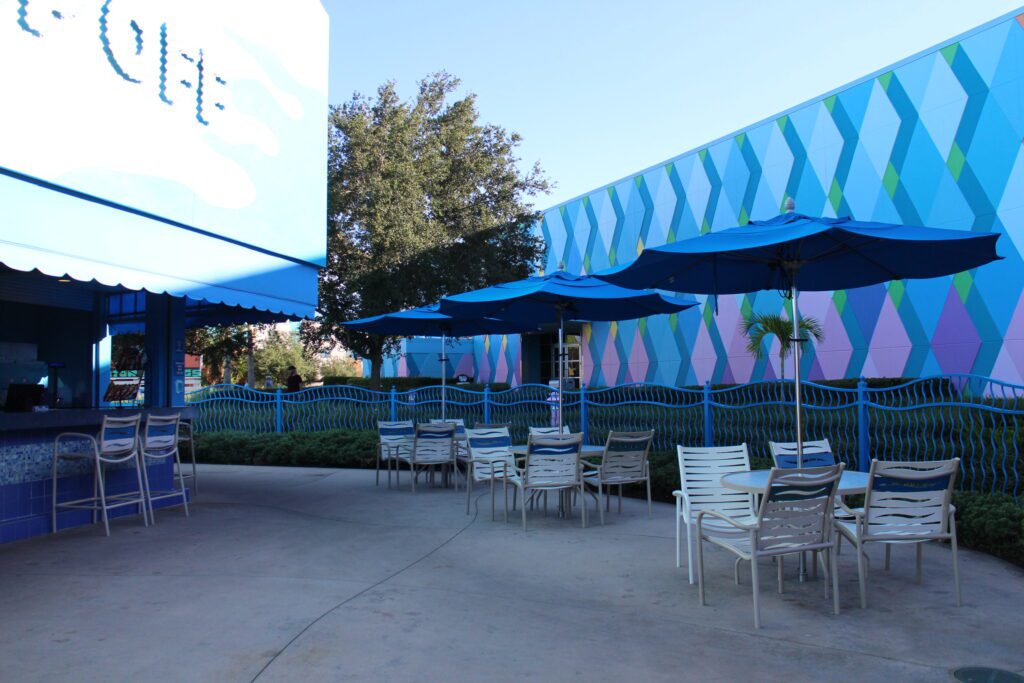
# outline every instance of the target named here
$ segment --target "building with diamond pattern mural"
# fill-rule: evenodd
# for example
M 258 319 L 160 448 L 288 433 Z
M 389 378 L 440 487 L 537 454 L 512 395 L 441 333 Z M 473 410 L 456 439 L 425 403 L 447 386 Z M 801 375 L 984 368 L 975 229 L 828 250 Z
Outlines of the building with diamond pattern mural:
M 803 371 L 812 379 L 870 376 L 918 376 L 942 373 L 978 373 L 1016 382 L 1024 382 L 1024 264 L 1019 253 L 1024 237 L 1024 15 L 1004 17 L 808 103 L 545 211 L 538 229 L 548 244 L 545 268 L 587 273 L 630 262 L 642 249 L 778 214 L 786 197 L 793 197 L 800 213 L 999 233 L 1000 262 L 952 277 L 892 283 L 831 293 L 807 292 L 801 296 L 802 313 L 820 320 L 826 339 L 805 352 Z M 744 315 L 785 311 L 786 301 L 773 291 L 723 297 L 681 314 L 617 323 L 580 326 L 581 380 L 592 386 L 645 381 L 676 385 L 744 382 L 779 376 L 777 340 L 760 361 L 749 354 L 739 326 Z M 481 381 L 544 382 L 546 346 L 534 339 L 496 336 L 475 341 L 476 375 Z

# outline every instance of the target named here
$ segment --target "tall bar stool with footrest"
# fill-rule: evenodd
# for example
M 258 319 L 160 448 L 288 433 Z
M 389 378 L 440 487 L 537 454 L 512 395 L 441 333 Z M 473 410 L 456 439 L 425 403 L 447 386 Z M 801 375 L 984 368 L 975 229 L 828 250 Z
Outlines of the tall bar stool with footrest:
M 136 504 L 145 524 L 149 525 L 139 443 L 139 433 L 141 414 L 128 417 L 117 417 L 105 416 L 98 437 L 83 433 L 67 432 L 59 434 L 55 439 L 52 466 L 52 532 L 56 533 L 58 529 L 58 509 L 86 509 L 93 511 L 93 523 L 97 521 L 97 514 L 101 515 L 106 535 L 110 536 L 109 519 L 109 510 Z M 58 464 L 60 460 L 91 461 L 94 466 L 93 496 L 60 502 L 58 498 Z M 110 465 L 134 465 L 137 484 L 137 490 L 113 494 L 107 494 L 106 470 Z M 82 451 L 63 450 L 62 446 L 69 441 L 88 441 L 89 449 Z
M 168 415 L 149 415 L 143 433 L 141 447 L 143 466 L 142 472 L 150 518 L 155 524 L 153 500 L 180 499 L 186 516 L 189 516 L 188 495 L 181 469 L 179 449 L 179 433 L 180 415 L 176 413 Z M 153 491 L 150 483 L 147 465 L 151 462 L 165 462 L 172 458 L 171 484 L 169 489 Z M 173 486 L 176 475 L 178 486 Z

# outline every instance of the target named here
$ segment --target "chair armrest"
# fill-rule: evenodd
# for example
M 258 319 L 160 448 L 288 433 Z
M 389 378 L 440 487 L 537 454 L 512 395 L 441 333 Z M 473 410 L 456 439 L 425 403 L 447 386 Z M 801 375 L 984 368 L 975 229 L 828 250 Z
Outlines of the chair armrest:
M 675 498 L 679 498 L 681 499 L 685 497 L 685 495 L 683 491 L 679 490 L 675 490 L 671 493 Z
M 585 468 L 587 468 L 599 471 L 601 469 L 600 465 L 589 462 L 581 459 L 581 465 Z
M 864 516 L 863 510 L 855 510 L 851 508 L 846 505 L 845 501 L 837 497 L 838 506 L 847 514 L 853 517 L 858 519 Z
M 757 530 L 757 525 L 751 525 L 738 522 L 732 518 L 716 510 L 702 510 L 697 517 L 697 525 L 699 530 L 704 516 L 707 515 L 717 518 L 740 530 L 751 531 Z
M 69 439 L 79 439 L 89 441 L 94 452 L 98 454 L 99 448 L 97 438 L 90 434 L 78 432 L 62 432 L 55 437 L 54 444 L 55 453 L 59 455 L 58 450 L 62 440 Z

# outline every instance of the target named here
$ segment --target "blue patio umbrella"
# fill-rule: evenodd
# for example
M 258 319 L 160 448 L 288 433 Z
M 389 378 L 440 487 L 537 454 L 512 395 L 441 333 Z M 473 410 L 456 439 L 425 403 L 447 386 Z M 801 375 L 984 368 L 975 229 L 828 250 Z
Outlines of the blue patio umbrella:
M 597 321 L 630 320 L 653 315 L 674 313 L 697 305 L 697 301 L 689 296 L 669 296 L 655 291 L 631 289 L 615 285 L 587 276 L 576 275 L 560 270 L 541 276 L 534 276 L 445 298 L 440 301 L 440 311 L 455 316 L 494 316 L 515 321 L 532 321 L 535 325 L 555 323 L 559 325 L 559 359 L 558 368 L 559 390 L 559 429 L 562 425 L 562 412 L 564 325 L 566 321 L 592 322 Z
M 515 334 L 538 329 L 536 324 L 517 322 L 485 317 L 453 317 L 439 312 L 437 304 L 421 307 L 364 318 L 343 323 L 346 328 L 367 333 L 391 336 L 441 336 L 441 353 L 442 419 L 446 418 L 446 384 L 447 364 L 446 345 L 448 337 L 466 337 L 487 334 Z
M 742 293 L 760 290 L 778 290 L 793 301 L 794 352 L 798 465 L 802 465 L 802 441 L 798 291 L 826 291 L 855 288 L 896 279 L 929 278 L 963 272 L 1000 258 L 994 249 L 999 234 L 962 231 L 858 221 L 847 218 L 811 217 L 793 212 L 791 199 L 786 206 L 791 211 L 766 221 L 752 221 L 748 224 L 657 247 L 645 249 L 636 260 L 626 266 L 603 271 L 594 275 L 608 282 L 626 287 L 652 287 L 712 295 Z

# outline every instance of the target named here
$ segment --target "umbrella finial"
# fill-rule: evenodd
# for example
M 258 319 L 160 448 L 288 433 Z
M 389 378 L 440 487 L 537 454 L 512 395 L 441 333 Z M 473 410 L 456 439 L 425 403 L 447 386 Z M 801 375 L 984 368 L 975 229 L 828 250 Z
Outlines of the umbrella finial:
M 783 213 L 793 213 L 795 210 L 795 200 L 791 197 L 786 197 L 783 203 Z

